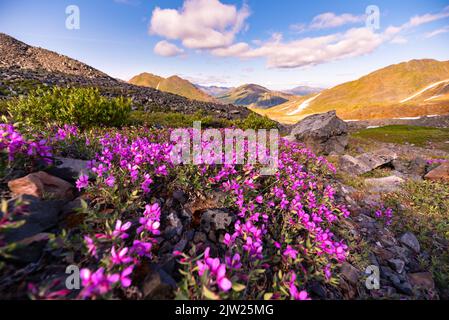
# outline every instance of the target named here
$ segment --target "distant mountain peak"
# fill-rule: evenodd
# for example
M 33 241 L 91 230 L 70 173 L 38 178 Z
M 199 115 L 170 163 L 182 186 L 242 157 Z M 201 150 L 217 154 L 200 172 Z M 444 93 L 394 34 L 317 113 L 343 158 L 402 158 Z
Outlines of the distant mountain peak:
M 215 99 L 198 88 L 187 80 L 175 75 L 165 78 L 146 72 L 144 72 L 130 79 L 129 83 L 136 85 L 154 88 L 158 90 L 175 94 L 191 99 L 208 102 L 215 102 Z
M 270 108 L 288 101 L 292 98 L 292 95 L 287 94 L 282 92 L 272 91 L 260 85 L 254 84 L 244 84 L 244 85 L 234 88 L 222 96 L 218 97 L 218 99 L 226 103 L 230 103 L 249 107 L 264 108 L 262 109 Z

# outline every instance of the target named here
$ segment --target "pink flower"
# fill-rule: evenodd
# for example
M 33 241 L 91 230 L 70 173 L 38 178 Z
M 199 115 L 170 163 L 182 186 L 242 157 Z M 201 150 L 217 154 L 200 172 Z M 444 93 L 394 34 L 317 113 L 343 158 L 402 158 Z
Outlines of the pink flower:
M 134 240 L 133 245 L 131 249 L 131 251 L 135 253 L 139 256 L 143 257 L 144 256 L 151 257 L 151 250 L 153 245 L 149 242 L 145 242 L 138 240 Z
M 82 190 L 80 189 L 86 188 L 88 186 L 89 180 L 88 176 L 81 174 L 76 182 L 76 187 L 77 187 L 80 192 Z
M 131 226 L 131 222 L 128 222 L 122 225 L 122 221 L 121 220 L 117 220 L 115 227 L 115 229 L 112 234 L 113 237 L 118 238 L 125 239 L 129 237 L 129 235 L 124 231 L 127 231 Z
M 105 180 L 106 185 L 110 187 L 113 187 L 115 184 L 115 177 L 111 175 Z
M 129 277 L 131 274 L 133 270 L 134 266 L 131 265 L 125 269 L 124 269 L 120 275 L 120 280 L 122 287 L 126 288 L 130 286 L 132 281 Z
M 84 236 L 84 238 L 86 245 L 88 249 L 88 253 L 91 255 L 95 257 L 97 257 L 97 248 L 94 242 L 90 237 L 86 236 Z
M 129 249 L 125 247 L 125 248 L 122 249 L 117 253 L 114 246 L 113 246 L 111 250 L 111 259 L 112 263 L 117 265 L 120 264 L 126 264 L 131 262 L 132 260 L 132 258 L 126 255 L 128 254 Z
M 288 245 L 286 250 L 283 253 L 283 255 L 289 257 L 293 259 L 296 259 L 297 257 L 298 251 L 294 249 L 289 245 Z
M 231 281 L 227 278 L 226 277 L 226 266 L 223 264 L 221 264 L 216 273 L 217 281 L 217 283 L 220 289 L 225 292 L 230 290 L 232 286 L 232 285 Z

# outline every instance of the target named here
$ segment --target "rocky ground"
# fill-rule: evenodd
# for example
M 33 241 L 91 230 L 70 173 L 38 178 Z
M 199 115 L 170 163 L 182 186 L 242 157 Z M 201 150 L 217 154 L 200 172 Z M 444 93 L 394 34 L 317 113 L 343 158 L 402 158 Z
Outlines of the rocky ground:
M 340 173 L 336 181 L 339 201 L 348 205 L 352 216 L 345 220 L 339 231 L 344 238 L 348 239 L 351 252 L 348 259 L 341 267 L 341 279 L 336 287 L 317 282 L 310 285 L 309 289 L 314 298 L 327 299 L 449 299 L 448 288 L 435 280 L 434 259 L 439 259 L 439 252 L 449 251 L 448 240 L 432 233 L 432 243 L 439 251 L 429 251 L 429 247 L 421 242 L 422 235 L 404 226 L 401 214 L 408 210 L 406 202 L 399 203 L 394 209 L 394 214 L 382 209 L 380 215 L 373 214 L 373 208 L 398 195 L 408 181 L 425 182 L 449 181 L 449 162 L 428 162 L 429 158 L 449 157 L 444 151 L 427 150 L 409 146 L 375 143 L 369 146 L 372 150 L 368 152 L 360 145 L 345 136 L 347 127 L 333 112 L 304 122 L 306 129 L 300 125 L 292 130 L 290 138 L 315 142 L 310 146 L 329 153 L 328 158 L 334 161 Z M 12 299 L 25 298 L 25 283 L 50 282 L 64 275 L 66 266 L 78 260 L 70 252 L 52 249 L 52 245 L 65 240 L 63 235 L 55 238 L 53 235 L 63 228 L 69 233 L 80 218 L 76 212 L 92 200 L 89 196 L 75 191 L 73 178 L 88 171 L 86 161 L 66 158 L 58 158 L 56 167 L 26 175 L 22 172 L 13 172 L 2 179 L 5 203 L 8 212 L 20 212 L 26 206 L 24 215 L 26 223 L 6 236 L 5 243 L 18 243 L 19 248 L 10 248 L 14 253 L 13 264 L 8 264 L 0 277 L 0 291 L 3 298 Z M 158 201 L 162 204 L 161 233 L 158 239 L 158 263 L 145 265 L 140 271 L 144 276 L 138 286 L 129 288 L 123 298 L 134 299 L 173 298 L 172 293 L 177 281 L 176 262 L 172 252 L 190 250 L 194 245 L 201 248 L 210 247 L 214 250 L 219 250 L 224 234 L 235 220 L 235 216 L 222 205 L 225 194 L 221 192 L 212 193 L 205 197 L 192 197 L 179 190 L 167 195 L 161 195 Z M 367 289 L 365 271 L 368 266 L 377 266 L 380 272 L 380 288 L 376 290 Z M 55 283 L 54 287 L 61 287 L 61 283 Z
M 306 141 L 314 150 L 321 152 L 325 151 L 334 162 L 340 172 L 338 182 L 340 186 L 340 195 L 349 206 L 352 214 L 348 222 L 348 230 L 357 244 L 353 260 L 343 266 L 341 288 L 346 298 L 409 298 L 428 299 L 449 298 L 447 284 L 437 288 L 432 271 L 432 259 L 439 258 L 434 256 L 449 250 L 449 241 L 435 234 L 427 235 L 432 238 L 432 245 L 442 249 L 436 253 L 423 248 L 418 240 L 420 236 L 407 229 L 403 220 L 411 217 L 401 214 L 405 212 L 420 214 L 403 199 L 395 208 L 396 222 L 392 224 L 391 220 L 395 218 L 390 216 L 383 217 L 383 222 L 372 215 L 372 208 L 380 203 L 386 203 L 404 193 L 411 196 L 405 186 L 409 183 L 442 183 L 446 185 L 444 204 L 448 204 L 449 189 L 446 184 L 449 180 L 449 153 L 444 150 L 423 148 L 407 144 L 384 143 L 377 141 L 360 141 L 349 136 L 350 126 L 337 118 L 334 112 L 312 116 L 292 128 L 289 139 Z M 364 270 L 369 264 L 380 267 L 381 290 L 367 290 L 362 281 Z M 445 223 L 448 221 L 447 208 L 439 207 L 440 203 L 435 199 L 433 204 L 437 211 L 443 212 Z M 422 219 L 432 219 L 430 215 Z

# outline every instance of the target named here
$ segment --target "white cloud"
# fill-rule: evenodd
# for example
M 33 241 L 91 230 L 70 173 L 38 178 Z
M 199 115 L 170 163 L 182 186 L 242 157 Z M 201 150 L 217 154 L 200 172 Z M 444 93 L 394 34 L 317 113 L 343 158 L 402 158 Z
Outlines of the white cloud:
M 301 33 L 306 31 L 327 29 L 334 28 L 349 24 L 355 24 L 364 22 L 366 19 L 366 15 L 354 15 L 346 13 L 339 15 L 332 12 L 327 12 L 316 16 L 313 18 L 311 23 L 309 24 L 300 23 L 291 25 L 290 29 L 296 32 Z
M 373 51 L 382 44 L 383 40 L 382 36 L 373 32 L 366 28 L 353 28 L 344 33 L 338 33 L 320 37 L 308 38 L 288 42 L 284 42 L 280 39 L 272 40 L 255 49 L 247 51 L 240 56 L 246 58 L 265 57 L 269 68 L 293 68 L 311 66 L 328 62 L 367 54 Z
M 408 42 L 407 38 L 406 38 L 402 36 L 398 35 L 399 36 L 394 37 L 390 42 L 394 44 L 404 44 L 408 43 Z
M 356 16 L 351 14 L 347 14 L 337 15 L 331 12 L 327 12 L 314 17 L 310 25 L 310 29 L 320 29 L 333 28 L 341 26 L 348 24 L 352 24 L 359 23 L 365 21 L 366 17 L 365 15 Z
M 241 31 L 245 24 L 246 19 L 250 14 L 249 9 L 245 4 L 239 11 L 236 6 L 223 4 L 218 0 L 185 0 L 182 8 L 178 9 L 162 9 L 158 7 L 153 11 L 149 30 L 151 34 L 158 35 L 173 40 L 180 40 L 185 47 L 193 49 L 213 49 L 225 47 L 232 45 L 236 34 Z
M 422 15 L 417 15 L 410 18 L 407 22 L 400 26 L 389 26 L 385 32 L 386 36 L 391 36 L 394 40 L 394 36 L 404 31 L 432 22 L 444 19 L 449 17 L 449 6 L 444 8 L 441 12 L 437 13 L 429 13 Z
M 218 48 L 211 51 L 212 54 L 216 56 L 224 57 L 231 56 L 241 56 L 250 50 L 250 46 L 246 43 L 242 42 L 240 42 L 224 48 Z
M 449 26 L 445 26 L 445 27 L 438 29 L 435 30 L 430 32 L 425 35 L 426 38 L 431 38 L 441 34 L 448 33 L 449 31 Z
M 407 42 L 407 31 L 421 25 L 449 17 L 449 6 L 440 12 L 414 16 L 405 23 L 399 26 L 390 26 L 382 32 L 377 32 L 365 27 L 352 28 L 344 32 L 332 33 L 327 35 L 289 40 L 284 40 L 282 33 L 273 33 L 269 40 L 263 41 L 258 39 L 246 42 L 234 42 L 236 34 L 244 28 L 246 19 L 249 15 L 249 8 L 245 5 L 239 10 L 236 6 L 223 4 L 218 0 L 185 0 L 182 9 L 155 9 L 151 19 L 150 32 L 168 39 L 180 41 L 185 48 L 190 48 L 199 51 L 205 50 L 215 56 L 222 57 L 236 57 L 244 59 L 261 58 L 266 59 L 268 68 L 295 68 L 312 66 L 338 60 L 356 57 L 369 54 L 385 43 L 403 44 Z M 296 25 L 297 31 L 305 30 L 333 28 L 349 24 L 361 23 L 365 19 L 365 15 L 358 16 L 349 14 L 338 15 L 328 12 L 316 16 L 311 23 L 304 25 Z M 164 40 L 157 44 L 159 53 L 170 56 L 181 54 L 183 50 Z M 429 37 L 449 30 L 434 30 Z
M 181 54 L 185 51 L 184 50 L 176 46 L 176 45 L 164 40 L 162 40 L 156 44 L 154 48 L 154 52 L 159 55 L 167 57 L 171 57 L 176 56 Z

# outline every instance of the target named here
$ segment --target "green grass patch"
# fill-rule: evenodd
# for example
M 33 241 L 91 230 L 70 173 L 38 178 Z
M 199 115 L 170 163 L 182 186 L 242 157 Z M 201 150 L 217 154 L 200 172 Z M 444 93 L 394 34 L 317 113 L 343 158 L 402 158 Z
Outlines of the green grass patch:
M 422 147 L 426 146 L 429 142 L 434 143 L 443 143 L 449 140 L 449 128 L 438 128 L 414 126 L 402 125 L 392 125 L 383 127 L 366 129 L 353 133 L 352 137 L 358 138 L 375 140 L 381 142 L 403 144 L 407 143 Z

